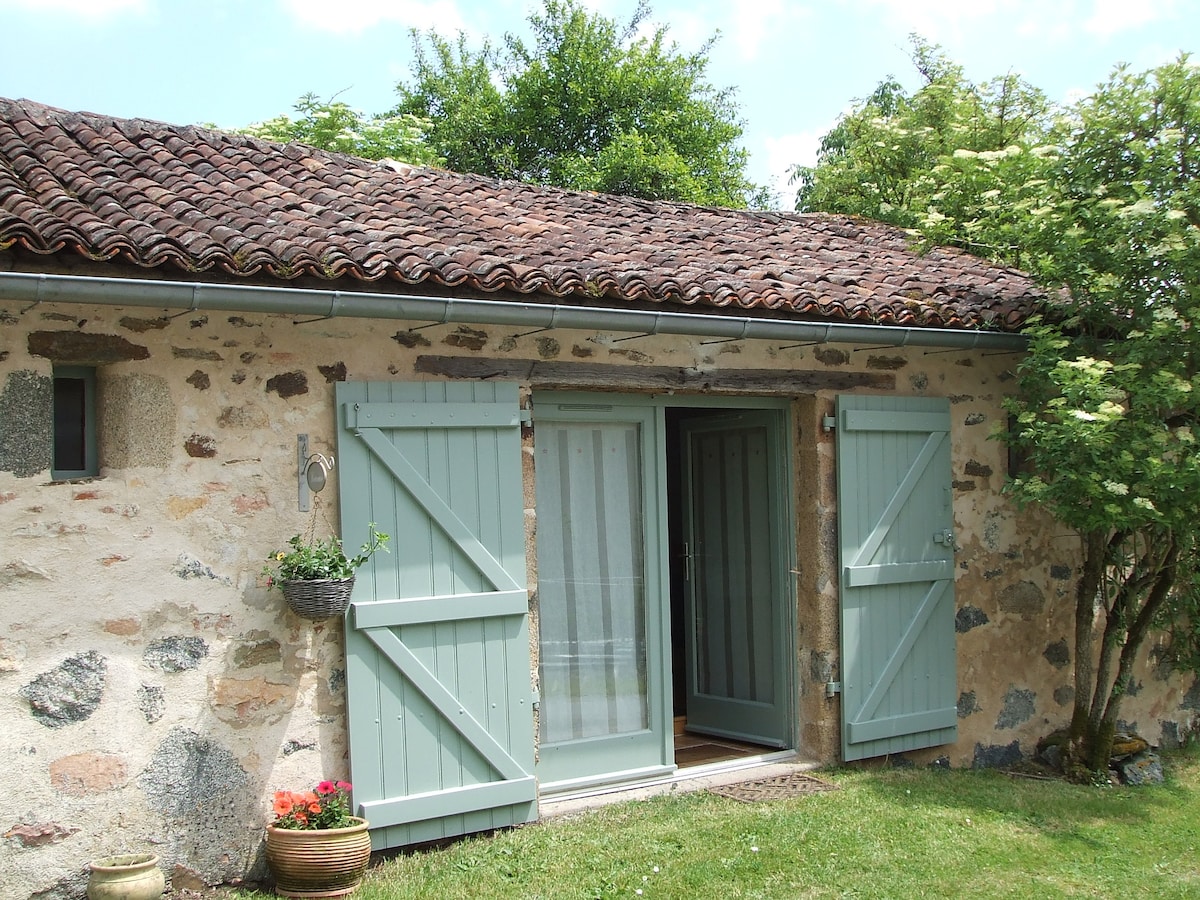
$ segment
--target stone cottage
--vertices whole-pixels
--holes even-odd
[[[1009,461],[996,433],[1024,344],[1017,330],[1044,299],[1025,276],[954,251],[914,252],[905,233],[856,219],[712,209],[555,190],[342,156],[195,128],[61,111],[27,101],[0,100],[0,727],[4,896],[79,896],[89,858],[150,847],[178,883],[221,883],[255,873],[272,791],[345,777],[380,849],[536,819],[539,799],[672,776],[732,748],[755,759],[897,759],[969,768],[1016,761],[1069,715],[1074,536],[1036,512],[1018,512],[1001,493]],[[262,577],[265,560],[296,534],[363,543],[372,523],[394,539],[361,570],[345,617],[316,620],[295,616]],[[1152,648],[1125,706],[1130,724],[1159,744],[1178,742],[1197,723],[1198,687],[1158,666]],[[304,477],[318,455],[333,462],[319,494]]]

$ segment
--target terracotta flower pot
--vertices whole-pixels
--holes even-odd
[[[352,816],[354,824],[346,828],[306,830],[284,829],[268,826],[266,830],[266,859],[276,882],[276,894],[289,897],[336,897],[351,893],[359,886],[370,858],[371,844],[367,820]]]
[[[165,888],[165,878],[158,866],[159,856],[148,853],[108,856],[89,863],[89,875],[86,893],[89,900],[152,900],[161,896]]]

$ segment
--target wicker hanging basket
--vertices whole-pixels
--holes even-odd
[[[346,610],[355,581],[354,577],[343,579],[283,580],[280,585],[286,601],[291,609],[298,615],[312,619],[323,619],[342,615]]]

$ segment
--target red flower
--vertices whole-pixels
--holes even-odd
[[[275,816],[274,827],[288,829],[322,829],[347,827],[352,819],[348,793],[351,786],[348,782],[324,780],[317,784],[315,790],[303,791],[279,790],[275,792],[272,806]]]

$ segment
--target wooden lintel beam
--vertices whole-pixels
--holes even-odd
[[[887,372],[853,372],[830,370],[748,369],[697,370],[685,367],[617,365],[549,360],[422,355],[417,358],[415,369],[420,373],[455,379],[516,381],[540,389],[569,389],[598,388],[610,390],[676,390],[717,393],[809,394],[821,391],[843,391],[856,389],[895,390],[895,375]]]

